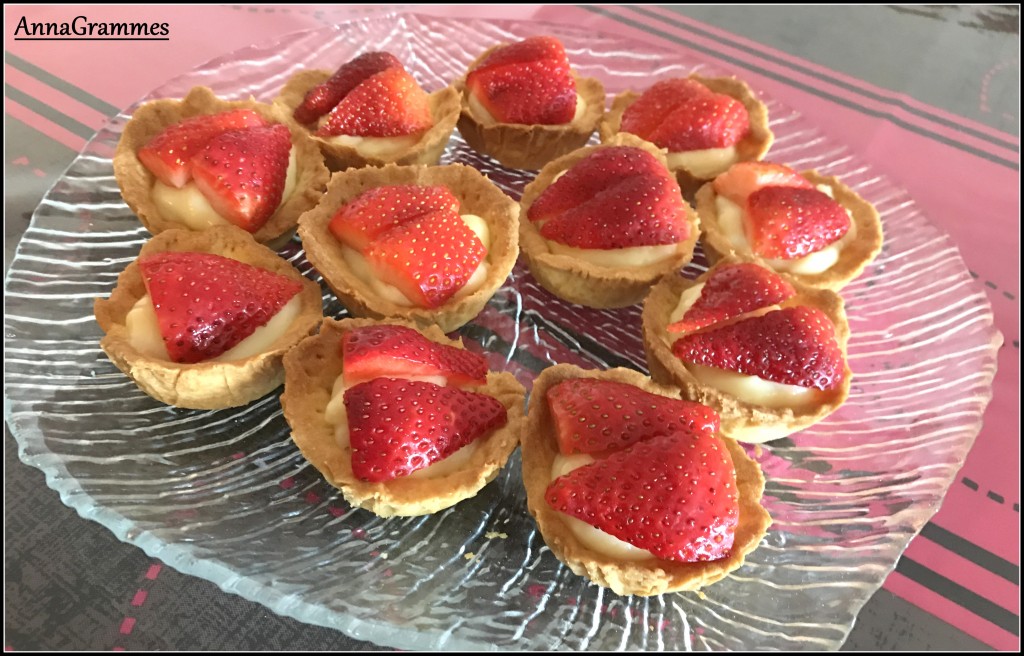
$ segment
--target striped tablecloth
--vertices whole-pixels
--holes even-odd
[[[753,86],[812,118],[820,130],[907,190],[928,217],[955,239],[978,285],[986,290],[1005,341],[984,428],[940,511],[912,543],[883,588],[866,607],[846,647],[864,649],[1019,648],[1019,213],[1019,19],[1016,7],[885,7],[739,8],[640,6],[415,6],[416,11],[440,16],[530,19],[573,24],[674,49],[739,74]],[[5,271],[37,201],[97,129],[152,88],[219,55],[295,31],[407,7],[240,6],[134,7],[73,5],[44,7],[5,6],[5,236]],[[6,649],[304,649],[375,648],[330,630],[303,625],[169,569],[64,508],[38,472],[19,463],[10,433],[5,439]],[[92,21],[167,22],[167,41],[118,43],[15,40],[17,22],[69,21],[80,14]]]

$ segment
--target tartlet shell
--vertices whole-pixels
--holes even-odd
[[[748,403],[700,382],[672,352],[670,344],[683,335],[667,333],[668,320],[684,290],[707,280],[710,270],[695,280],[688,280],[675,273],[668,275],[652,288],[644,304],[641,316],[643,338],[648,366],[652,378],[660,383],[681,388],[685,397],[714,408],[721,416],[721,434],[749,443],[763,442],[784,437],[781,433],[767,440],[753,439],[739,432],[748,429],[786,429],[791,434],[817,423],[838,409],[848,397],[853,376],[846,355],[850,332],[842,298],[832,291],[808,287],[792,277],[781,274],[797,290],[797,295],[779,306],[786,307],[801,305],[811,306],[822,310],[835,326],[837,342],[844,356],[845,374],[840,386],[824,395],[820,405],[796,412],[790,408],[774,408]],[[721,264],[755,260],[744,258],[728,257]],[[725,325],[740,319],[735,318],[717,325]]]
[[[594,308],[613,308],[629,306],[641,301],[654,283],[664,275],[689,263],[700,234],[701,222],[697,213],[683,200],[690,232],[688,239],[678,243],[675,255],[659,263],[628,269],[599,266],[565,255],[552,253],[538,230],[528,218],[529,208],[560,172],[568,169],[597,149],[618,146],[629,146],[641,148],[653,154],[661,163],[666,164],[664,151],[631,134],[623,133],[600,145],[585,147],[563,156],[547,164],[524,190],[521,202],[519,231],[520,247],[532,274],[543,287],[558,297],[573,303]]]
[[[466,467],[443,477],[430,479],[401,478],[386,482],[370,483],[356,479],[351,468],[351,447],[343,449],[335,442],[334,427],[325,420],[324,411],[330,399],[334,382],[343,369],[339,343],[344,331],[369,325],[394,324],[414,328],[433,341],[462,348],[461,342],[447,339],[438,327],[420,328],[409,322],[391,320],[383,322],[365,319],[325,320],[318,335],[308,337],[285,356],[286,383],[281,401],[285,417],[292,430],[291,437],[308,461],[322,473],[327,482],[341,490],[345,498],[352,506],[366,509],[382,517],[423,515],[436,512],[471,497],[496,477],[516,447],[525,422],[524,407],[525,390],[510,373],[488,373],[486,385],[470,389],[496,398],[508,411],[508,423],[485,438]]]
[[[389,158],[383,158],[362,155],[353,147],[334,143],[329,140],[315,135],[309,126],[300,123],[294,119],[294,111],[301,103],[309,90],[330,78],[333,72],[326,70],[309,70],[297,73],[288,80],[275,99],[274,104],[280,107],[282,116],[291,126],[309,136],[318,146],[325,157],[328,168],[332,171],[340,171],[368,166],[383,166],[390,163],[401,165],[436,164],[440,158],[456,125],[461,107],[459,92],[451,85],[429,94],[431,111],[434,123],[412,147]]]
[[[223,226],[200,232],[169,230],[162,232],[143,245],[139,257],[162,252],[196,252],[217,254],[241,261],[301,282],[300,313],[285,332],[264,352],[237,361],[182,364],[153,358],[138,351],[131,345],[125,324],[126,315],[138,300],[148,292],[136,259],[119,276],[115,287],[109,298],[95,299],[94,310],[96,320],[105,334],[99,344],[112,362],[150,396],[169,405],[193,409],[220,409],[244,405],[259,398],[281,385],[284,379],[283,354],[316,329],[322,317],[322,299],[319,286],[301,275],[291,264],[255,241],[249,233],[232,226]]]
[[[507,168],[537,170],[550,161],[583,146],[597,128],[604,116],[606,95],[602,83],[596,78],[579,77],[573,70],[578,95],[588,104],[582,115],[569,123],[554,125],[501,123],[490,117],[479,116],[472,109],[468,101],[466,74],[453,83],[461,98],[461,113],[458,120],[459,131],[469,146],[476,151],[490,156]],[[493,51],[505,44],[500,44],[490,47],[474,60],[467,69],[467,75]]]
[[[575,378],[594,378],[626,383],[652,393],[679,399],[678,390],[660,386],[638,372],[620,368],[603,371],[583,370],[571,365],[559,364],[544,370],[534,382],[530,398],[527,425],[522,437],[522,467],[529,511],[535,518],[543,538],[556,557],[576,573],[619,594],[654,595],[663,593],[698,589],[719,580],[742,565],[747,554],[757,547],[771,523],[770,516],[760,503],[766,482],[758,464],[747,456],[741,447],[730,439],[723,438],[734,463],[739,491],[740,513],[732,552],[727,559],[700,563],[681,563],[658,559],[630,562],[617,560],[581,544],[562,519],[563,515],[549,506],[543,496],[551,480],[552,464],[558,451],[554,425],[546,400],[547,389],[564,380]]]
[[[750,124],[750,132],[735,145],[739,156],[738,161],[759,161],[765,156],[774,141],[774,135],[770,128],[767,107],[745,82],[735,77],[707,77],[694,73],[687,77],[702,84],[713,92],[728,95],[742,103],[747,110]],[[599,133],[602,143],[606,142],[619,133],[623,114],[642,94],[634,91],[625,91],[615,97],[599,128]],[[683,168],[672,169],[685,195],[693,194],[702,184],[710,179],[698,177]]]
[[[820,274],[804,274],[780,272],[807,286],[838,291],[858,277],[880,252],[883,244],[883,232],[879,214],[873,205],[864,199],[836,177],[823,175],[814,170],[806,170],[800,174],[813,184],[830,186],[836,201],[850,211],[857,232],[855,238],[844,246],[835,265]],[[717,196],[712,183],[707,183],[698,190],[695,199],[697,210],[703,221],[703,246],[709,262],[713,263],[727,255],[733,254],[749,259],[771,269],[766,260],[749,250],[737,252],[719,225],[716,201]]]
[[[294,232],[299,216],[316,204],[329,178],[329,172],[315,143],[285,119],[274,107],[254,100],[228,101],[220,99],[207,87],[195,87],[182,99],[161,99],[148,102],[135,111],[131,119],[126,125],[118,144],[113,161],[115,176],[125,201],[147,229],[154,235],[173,229],[189,230],[189,226],[163,216],[151,197],[151,190],[156,179],[137,157],[138,151],[166,128],[194,116],[214,114],[236,109],[251,109],[270,121],[288,125],[295,150],[297,176],[295,187],[291,195],[253,236],[260,244],[281,243]]]
[[[458,164],[432,167],[387,165],[379,168],[352,169],[334,174],[320,203],[300,218],[299,234],[308,258],[348,310],[356,316],[376,318],[402,318],[423,326],[437,324],[445,332],[456,330],[479,314],[493,294],[505,281],[515,264],[519,251],[517,236],[519,209],[517,204],[474,168]],[[486,221],[490,230],[490,243],[487,259],[490,271],[482,286],[467,296],[452,300],[434,309],[400,306],[380,297],[349,268],[342,256],[341,243],[328,229],[330,221],[340,208],[367,190],[384,185],[444,185],[460,200],[462,213],[476,214]]]

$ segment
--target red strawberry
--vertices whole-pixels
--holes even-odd
[[[191,158],[199,152],[216,136],[227,131],[268,125],[267,121],[254,111],[245,109],[239,109],[212,115],[203,115],[190,118],[169,127],[149,141],[138,153],[138,158],[155,177],[166,185],[181,189],[192,177],[191,168]]]
[[[363,193],[338,210],[329,225],[329,229],[340,241],[361,252],[374,240],[395,226],[402,224],[431,211],[440,210],[458,211],[460,201],[444,186],[393,185],[374,188]]]
[[[684,362],[724,369],[780,383],[824,390],[832,389],[841,383],[844,375],[844,358],[836,340],[835,329],[827,315],[815,308],[803,306],[787,308],[747,319],[715,329],[683,336],[673,344],[672,352]]]
[[[643,175],[627,178],[610,188],[601,192],[583,204],[546,221],[539,231],[543,237],[571,247],[587,249],[613,249],[678,243],[689,237],[689,227],[685,220],[685,209],[678,185],[674,180],[664,176]]]
[[[590,378],[577,378],[564,381],[548,389],[546,398],[556,426],[559,449],[562,454],[591,453],[624,448],[636,442],[676,432],[701,432],[716,433],[719,428],[719,416],[714,410],[698,403],[653,394],[629,384]]]
[[[218,214],[249,232],[257,232],[278,209],[283,196],[291,146],[291,134],[286,126],[276,125],[226,132],[213,138],[202,151],[192,159],[192,170],[196,185]]]
[[[404,476],[445,458],[461,448],[507,424],[507,414],[503,405],[492,397],[451,387],[443,387],[431,383],[388,378],[377,378],[347,389],[344,397],[352,450],[352,470],[358,479],[369,482],[382,482]]]
[[[300,123],[312,123],[329,112],[339,103],[358,85],[371,76],[390,68],[402,68],[401,62],[388,52],[369,52],[358,56],[342,66],[326,81],[309,90],[300,105],[294,110],[293,117]]]
[[[793,169],[780,164],[765,162],[741,162],[734,165],[727,171],[716,178],[713,183],[715,193],[729,199],[739,206],[744,207],[749,196],[758,189],[770,186],[782,186],[806,188],[813,188],[812,184]]]
[[[342,338],[341,347],[345,380],[349,384],[386,376],[406,377],[443,375],[453,385],[485,384],[488,370],[487,363],[484,357],[466,350],[434,342],[413,329],[396,325],[365,326],[347,331]]]
[[[673,110],[656,129],[650,133],[649,140],[661,148],[665,148],[671,152],[680,152],[729,147],[740,141],[749,132],[749,118],[747,110],[743,104],[730,96],[722,94],[712,94],[705,96],[696,96],[686,101]]]
[[[667,169],[650,153],[642,149],[633,147],[603,147],[593,151],[583,159],[577,162],[537,197],[528,210],[528,218],[534,222],[549,219],[589,201],[600,193],[614,186],[626,178],[643,174],[652,174],[656,176],[669,177]]]
[[[575,114],[577,103],[576,85],[567,63],[559,62],[548,58],[536,61],[508,64],[471,72],[467,77],[467,87],[476,97],[490,114],[499,122],[521,124],[562,124],[570,122]]]
[[[726,264],[713,269],[705,281],[699,297],[680,320],[666,327],[669,332],[691,332],[743,314],[780,303],[797,294],[792,286],[773,271],[751,263]]]
[[[507,44],[493,50],[485,59],[480,62],[473,72],[514,63],[522,63],[543,60],[551,60],[569,65],[563,44],[556,38],[549,36],[537,36],[528,38],[516,43]]]
[[[711,95],[711,91],[697,81],[685,78],[667,80],[654,84],[624,110],[620,125],[621,131],[631,133],[647,140],[677,107],[695,97]]]
[[[682,562],[710,561],[727,557],[731,551],[739,518],[738,495],[732,458],[724,443],[715,434],[679,432],[641,442],[558,478],[547,487],[545,499],[553,509],[579,519],[619,539],[650,552],[658,558]]]
[[[165,252],[140,258],[138,262],[148,292],[153,302],[162,336],[170,358],[175,362],[189,364],[214,358],[229,350],[269,321],[303,286],[296,280],[228,258],[212,254],[191,252]]]
[[[409,135],[425,131],[433,125],[429,96],[403,68],[389,68],[366,79],[348,93],[344,98],[329,114],[325,124],[315,133],[320,136],[347,135],[365,137],[389,137]]]
[[[839,239],[849,230],[851,221],[849,216],[841,205],[826,194],[814,188],[809,189],[792,187],[765,187],[750,194],[747,203],[747,221],[754,252],[769,258],[794,259],[802,257],[819,250]]]
[[[434,308],[444,303],[465,285],[486,255],[486,249],[475,234],[462,220],[456,211],[450,209],[429,212],[388,230],[368,246],[364,254],[380,279],[396,287],[408,298],[421,307]]]

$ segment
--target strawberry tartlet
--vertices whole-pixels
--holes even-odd
[[[703,242],[708,259],[713,262],[724,255],[731,254],[752,258],[809,286],[838,290],[858,277],[880,252],[883,240],[880,218],[875,208],[837,178],[810,171],[800,173],[780,164],[765,162],[741,162],[701,188],[696,195],[696,205],[704,226]]]
[[[483,53],[469,67],[466,76],[454,83],[462,97],[461,114],[458,120],[459,131],[471,148],[495,159],[506,167],[536,170],[552,160],[583,146],[597,127],[604,113],[605,95],[603,85],[595,78],[580,77],[571,69],[563,44],[552,36],[536,36],[517,42],[494,46]]]
[[[278,247],[293,234],[299,216],[316,204],[330,176],[318,148],[306,135],[284,124],[273,107],[253,101],[223,101],[205,87],[195,87],[182,100],[162,99],[149,102],[137,109],[123,131],[113,160],[115,175],[125,201],[153,235],[172,228],[199,231],[230,224],[252,233],[258,242]]]
[[[673,273],[652,289],[642,311],[643,337],[652,379],[682,388],[687,396],[715,409],[720,414],[722,434],[744,442],[759,443],[781,438],[813,425],[839,408],[848,397],[852,376],[845,357],[849,329],[841,297],[830,291],[808,287],[755,263],[727,257],[693,282]]]
[[[464,350],[460,342],[447,339],[436,326],[421,330],[406,322],[379,322],[363,319],[327,320],[318,334],[305,340],[285,356],[286,382],[281,401],[295,443],[328,482],[340,489],[349,503],[384,517],[431,514],[471,497],[496,477],[517,445],[524,421],[524,390],[511,374],[489,372],[483,356]]]
[[[352,167],[377,166],[392,163],[407,165],[437,163],[454,129],[460,110],[459,94],[452,85],[429,94],[423,90],[398,59],[388,52],[368,52],[355,57],[332,73],[326,70],[303,71],[290,78],[274,101],[298,128],[310,135],[320,147],[331,170],[339,172]]]
[[[573,303],[598,308],[624,307],[639,302],[659,277],[688,263],[699,235],[700,219],[683,199],[674,176],[666,167],[663,151],[632,135],[620,134],[607,144],[583,148],[549,163],[525,189],[521,200],[520,245],[531,271],[539,283],[555,295]]]
[[[669,592],[698,589],[721,579],[742,565],[747,554],[758,546],[772,520],[761,504],[765,480],[758,465],[733,441],[718,435],[718,414],[707,406],[679,399],[678,390],[656,385],[643,375],[629,370],[587,371],[568,365],[558,365],[544,370],[534,382],[522,444],[523,476],[529,507],[550,550],[574,572],[619,594],[654,595]]]
[[[144,244],[138,257],[121,273],[109,298],[95,300],[95,316],[105,335],[99,344],[116,366],[133,379],[145,393],[171,406],[196,409],[218,409],[245,405],[278,387],[284,380],[282,357],[287,350],[314,331],[322,318],[320,289],[274,252],[256,242],[249,233],[229,225],[204,231],[166,230]]]

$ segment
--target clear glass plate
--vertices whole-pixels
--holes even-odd
[[[934,513],[971,446],[990,395],[997,338],[989,305],[970,277],[953,243],[922,216],[909,197],[788,108],[769,100],[776,141],[770,158],[840,176],[881,210],[887,243],[879,259],[845,293],[853,336],[848,355],[856,376],[850,400],[840,411],[814,428],[754,451],[768,477],[765,502],[776,523],[742,569],[705,591],[648,598],[622,598],[576,577],[549,553],[526,510],[517,454],[504,473],[473,499],[431,517],[383,520],[347,506],[291,444],[275,393],[243,408],[212,412],[177,410],[151,400],[114,368],[97,346],[101,333],[92,316],[93,298],[108,295],[119,272],[134,258],[148,235],[121,200],[110,157],[133,106],[100,131],[43,200],[22,241],[6,282],[6,416],[25,462],[42,470],[64,503],[165,563],[300,620],[336,628],[361,639],[405,649],[828,649],[842,644],[860,608],[887,577],[904,547]],[[696,70],[724,73],[670,51],[570,27],[531,23],[459,21],[401,15],[357,21],[234,52],[156,89],[149,97],[179,97],[200,83],[225,96],[271,99],[291,74],[308,67],[333,68],[361,50],[378,49],[394,52],[429,90],[455,79],[486,44],[545,32],[560,36],[580,73],[601,78],[611,94]],[[625,366],[645,371],[638,308],[592,312],[550,297],[520,266],[477,319],[459,332],[470,346],[488,354],[492,368],[511,371],[526,384],[549,363],[568,362],[587,367]],[[532,175],[505,169],[471,152],[456,134],[442,161],[475,165],[515,198]],[[316,280],[296,240],[282,254]],[[324,286],[326,315],[342,317],[346,312]]]

